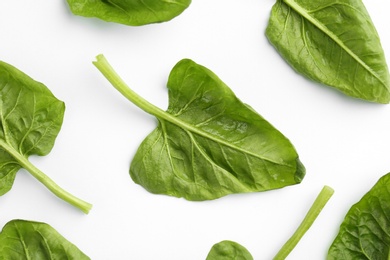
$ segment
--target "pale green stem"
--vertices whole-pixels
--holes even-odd
[[[283,246],[274,258],[274,260],[281,260],[285,259],[312,225],[326,204],[333,194],[334,190],[328,186],[324,186],[320,193],[309,210],[307,214],[295,232],[287,242]]]
[[[171,118],[167,118],[167,113],[152,104],[144,99],[131,89],[128,86],[120,77],[116,72],[111,66],[106,59],[102,54],[101,54],[96,57],[97,61],[92,62],[107,79],[123,96],[146,112],[153,115],[157,117],[167,119],[168,121],[175,120]]]
[[[11,146],[2,140],[0,138],[0,146],[5,150],[25,169],[33,176],[45,186],[54,194],[58,197],[81,210],[85,213],[88,214],[93,205],[84,201],[76,197],[63,189],[59,186],[51,179],[45,174],[37,168],[25,157],[18,152]]]

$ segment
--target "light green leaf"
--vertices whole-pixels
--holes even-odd
[[[369,192],[364,195],[360,201],[351,207],[340,227],[339,233],[333,242],[329,250],[327,259],[332,260],[378,260],[389,259],[390,251],[390,172],[379,180]]]
[[[317,1],[307,0],[278,0],[273,8],[266,32],[267,37],[282,56],[296,71],[313,80],[333,87],[353,97],[380,103],[390,103],[390,78],[383,50],[376,30],[366,9],[361,0],[342,0],[338,1],[332,0]]]
[[[65,107],[64,103],[56,98],[45,85],[34,80],[14,67],[6,63],[0,61],[0,196],[6,193],[11,189],[16,175],[19,169],[24,168],[40,181],[57,196],[86,212],[90,211],[91,205],[75,197],[62,189],[47,176],[28,161],[28,157],[33,154],[40,155],[46,155],[51,151],[62,124]]]
[[[226,240],[218,243],[213,246],[210,251],[206,259],[207,260],[253,260],[253,258],[249,251],[244,247],[236,242]]]
[[[70,259],[85,260],[90,259],[74,245],[67,240],[48,224],[37,222],[21,220],[12,220],[5,225],[0,235],[0,260],[53,260]]]
[[[109,22],[114,22],[134,26],[138,26],[153,23],[165,22],[170,20],[182,13],[190,4],[192,0],[67,0],[72,12],[77,15],[88,17],[96,17]]]
[[[300,183],[304,176],[305,170],[298,158],[298,154],[288,139],[257,113],[239,100],[234,94],[216,75],[206,68],[188,59],[180,61],[173,69],[168,79],[169,101],[169,107],[166,112],[152,105],[140,97],[127,86],[112,69],[103,56],[98,56],[98,61],[94,63],[100,70],[121,93],[132,102],[149,113],[157,117],[159,121],[158,127],[143,141],[131,163],[130,174],[134,181],[153,193],[164,194],[185,198],[189,200],[206,200],[215,199],[233,193],[254,192],[280,188],[290,185]]]

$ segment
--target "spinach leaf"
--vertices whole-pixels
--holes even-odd
[[[40,260],[79,259],[78,260],[90,259],[73,244],[67,240],[53,228],[49,225],[44,223],[22,220],[12,220],[5,225],[0,235],[0,259],[6,260],[21,260],[25,259]]]
[[[96,17],[109,22],[114,22],[133,26],[137,26],[168,21],[179,15],[190,5],[191,0],[67,0],[71,10],[74,14],[87,17]]]
[[[376,30],[366,9],[361,0],[342,0],[338,1],[332,0],[277,0],[272,10],[268,26],[266,30],[266,36],[283,57],[296,71],[313,80],[333,87],[350,96],[378,103],[390,103],[390,79],[384,53]]]
[[[94,64],[104,75],[125,97],[145,111],[157,117],[159,121],[158,127],[142,142],[131,164],[130,173],[132,179],[152,193],[163,194],[179,197],[183,197],[189,200],[206,200],[215,199],[231,193],[256,192],[279,188],[301,182],[305,173],[304,167],[299,160],[297,153],[290,141],[255,111],[240,101],[234,94],[216,75],[206,68],[187,59],[180,61],[173,69],[168,79],[169,101],[169,107],[166,112],[156,107],[140,97],[125,84],[115,72],[103,56],[99,55]]]
[[[207,260],[253,260],[253,258],[249,251],[244,247],[236,242],[226,240],[218,243],[213,246],[210,251],[206,259]]]
[[[0,61],[0,196],[8,192],[12,187],[16,174],[21,167],[27,170],[57,196],[87,213],[90,209],[91,205],[75,197],[62,189],[47,176],[28,161],[28,156],[34,154],[43,156],[48,154],[51,150],[62,124],[65,106],[63,102],[57,99],[46,86],[32,79],[28,76],[14,67],[6,63]]]
[[[327,259],[349,259],[353,260],[360,259],[367,259],[374,260],[389,259],[390,251],[390,172],[384,176],[373,186],[371,190],[362,197],[360,201],[353,205],[346,215],[338,233],[329,250]]]

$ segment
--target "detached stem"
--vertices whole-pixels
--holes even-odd
[[[281,260],[285,259],[294,248],[303,236],[311,226],[314,222],[326,204],[333,194],[334,190],[328,186],[324,186],[320,193],[309,210],[307,214],[295,232],[287,242],[283,246],[274,258],[274,260]]]
[[[25,157],[18,152],[12,147],[8,144],[2,140],[0,140],[0,146],[5,150],[25,169],[33,176],[45,186],[54,194],[58,197],[81,210],[85,213],[88,214],[93,205],[80,199],[71,194],[63,189],[59,186],[50,178],[45,174],[37,168]]]

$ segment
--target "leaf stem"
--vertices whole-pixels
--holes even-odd
[[[311,226],[314,222],[326,204],[333,194],[334,190],[328,186],[324,186],[311,207],[303,220],[300,225],[291,237],[283,246],[273,259],[276,260],[281,260],[285,259],[294,248],[303,236]]]
[[[166,113],[162,110],[149,102],[140,96],[130,88],[128,86],[121,78],[112,67],[108,62],[104,56],[101,54],[96,57],[96,59],[93,63],[99,70],[116,89],[125,97],[130,101],[146,112],[155,116],[162,118],[167,119]]]
[[[121,78],[112,67],[106,59],[103,54],[99,54],[93,63],[112,85],[126,98],[134,104],[146,112],[154,116],[158,119],[162,119],[165,120],[192,132],[204,136],[205,134],[201,131],[195,127],[185,122],[166,112],[154,105],[149,102],[140,96],[129,87]],[[217,140],[220,142],[224,142],[224,140]],[[230,144],[226,144],[227,146]]]
[[[85,213],[88,214],[93,205],[80,199],[71,194],[63,189],[59,186],[50,178],[36,167],[25,157],[14,149],[14,148],[4,141],[0,139],[0,146],[5,150],[25,169],[33,176],[45,186],[54,194],[58,197],[81,210]]]

